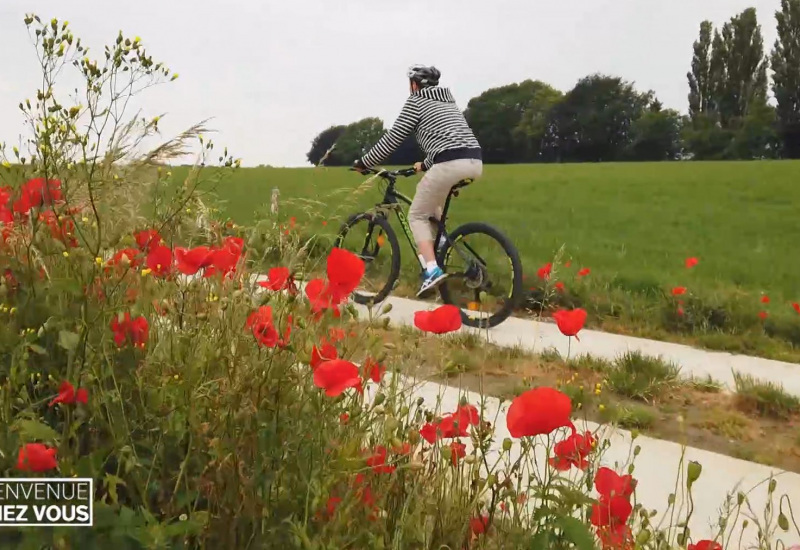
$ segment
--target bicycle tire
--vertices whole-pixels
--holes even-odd
[[[352,214],[343,224],[333,245],[340,248],[345,237],[356,224],[364,222],[379,226],[381,230],[386,237],[392,252],[392,256],[389,277],[384,286],[377,293],[369,295],[354,291],[351,298],[357,303],[363,305],[377,304],[385,300],[395,287],[400,275],[401,263],[399,242],[395,233],[385,216],[368,212]]]
[[[471,234],[483,234],[497,241],[509,259],[512,267],[513,276],[511,294],[498,311],[488,317],[472,317],[460,307],[463,325],[483,329],[495,327],[507,319],[515,310],[523,298],[523,278],[522,265],[517,248],[506,235],[491,225],[480,222],[470,222],[458,227],[451,233],[445,246],[440,250],[437,258],[440,265],[445,266],[454,244],[464,237]],[[440,296],[445,304],[455,305],[446,280],[439,287]]]

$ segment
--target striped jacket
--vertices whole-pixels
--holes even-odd
[[[446,151],[457,150],[464,150],[468,152],[466,157],[460,156],[455,158],[480,158],[480,146],[448,88],[430,87],[415,91],[407,100],[395,124],[366,154],[360,161],[367,167],[372,167],[384,161],[414,132],[420,147],[427,156],[423,163],[425,171],[435,164],[437,156]]]

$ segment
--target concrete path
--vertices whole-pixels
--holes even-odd
[[[679,365],[683,377],[705,378],[709,376],[730,390],[735,388],[733,372],[748,374],[764,381],[769,381],[782,385],[787,392],[800,397],[800,364],[789,363],[754,357],[698,349],[679,344],[644,339],[584,329],[579,334],[580,341],[573,338],[571,344],[568,338],[562,335],[555,324],[516,318],[510,318],[494,329],[478,331],[494,344],[506,347],[519,346],[526,350],[539,353],[549,349],[556,349],[562,357],[586,355],[612,360],[627,352],[640,351],[643,355],[660,357]],[[413,325],[413,312],[434,308],[430,303],[390,296],[384,303],[392,303],[392,309],[387,316],[395,323]],[[367,307],[357,306],[363,314],[367,314]],[[373,310],[376,314],[381,310],[379,305]],[[464,326],[461,331],[475,331]]]

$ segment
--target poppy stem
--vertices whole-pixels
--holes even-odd
[[[571,345],[572,337],[569,337],[568,340],[568,348],[567,363],[569,363],[569,361],[571,353]]]

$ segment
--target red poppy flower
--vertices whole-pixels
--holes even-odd
[[[146,264],[156,277],[165,277],[172,272],[173,255],[171,250],[165,246],[159,245],[150,249],[146,259]]]
[[[625,524],[618,524],[616,523],[610,526],[601,526],[596,529],[596,533],[602,544],[603,550],[635,550],[635,543],[631,529]]]
[[[213,258],[211,250],[205,246],[200,246],[190,249],[179,247],[175,247],[175,256],[177,269],[182,273],[186,275],[194,275],[199,271],[211,265]]]
[[[404,442],[399,446],[393,446],[392,451],[396,454],[403,455],[407,455],[411,454],[412,449],[410,443]]]
[[[451,455],[451,459],[454,466],[457,466],[460,459],[466,457],[466,445],[461,443],[457,441],[453,441],[450,445]]]
[[[331,327],[329,330],[329,337],[331,342],[338,342],[343,340],[347,337],[344,329],[337,327]]]
[[[585,469],[588,465],[586,457],[593,451],[596,441],[591,433],[588,431],[583,434],[574,433],[564,440],[558,443],[554,447],[554,451],[555,457],[549,459],[550,465],[560,471],[566,471],[570,469],[574,466],[580,469]]]
[[[685,264],[687,269],[690,269],[696,266],[699,262],[698,258],[694,257],[690,257],[685,260]]]
[[[488,531],[489,525],[489,515],[481,515],[483,516],[475,517],[471,518],[470,523],[470,528],[472,533],[477,536],[484,534]]]
[[[69,381],[62,381],[60,385],[58,394],[54,399],[50,401],[49,406],[52,407],[57,403],[68,404],[73,404],[77,402],[85,404],[88,402],[88,393],[86,389],[81,388],[76,392],[74,387]]]
[[[356,289],[364,274],[365,270],[365,264],[361,258],[349,251],[339,248],[334,248],[330,253],[327,259],[327,277],[330,290],[332,296],[337,297],[341,301],[347,297]]]
[[[14,211],[23,215],[28,214],[31,209],[45,205],[50,205],[63,199],[61,188],[61,182],[58,180],[46,180],[43,178],[35,178],[25,183],[21,188],[21,196],[13,205]]]
[[[365,362],[364,369],[365,373],[364,377],[369,378],[375,383],[380,383],[381,380],[386,370],[386,367],[371,358],[367,358]]]
[[[4,206],[0,206],[0,223],[9,225],[13,223],[14,219],[13,212]],[[5,233],[3,236],[5,241],[6,236]]]
[[[679,316],[684,316],[684,310],[682,307],[678,307],[677,310],[678,317]]]
[[[508,428],[511,435],[516,438],[548,434],[561,427],[571,426],[570,418],[571,412],[571,402],[568,396],[561,392],[549,387],[539,387],[527,391],[514,399],[509,407],[506,419]]]
[[[589,268],[582,268],[577,274],[578,277],[584,277],[591,273]]]
[[[793,304],[792,302],[792,307],[799,315],[800,313],[800,303],[796,302],[795,302]]]
[[[566,268],[570,268],[572,264],[571,260],[569,260],[565,262],[564,267]]]
[[[333,309],[335,316],[338,312],[337,306],[341,303],[341,297],[332,293],[330,286],[322,279],[315,279],[308,282],[305,289],[313,313],[318,316],[322,314],[325,310]]]
[[[603,496],[598,503],[593,504],[591,514],[590,520],[592,524],[597,527],[615,527],[626,523],[632,511],[632,506],[627,497],[617,496],[608,498]]]
[[[683,295],[686,293],[687,289],[686,287],[674,287],[671,292],[673,296],[678,296]]]
[[[553,315],[559,329],[564,335],[570,337],[574,336],[579,340],[577,334],[584,326],[587,316],[587,312],[584,310],[579,308],[572,310],[562,310],[556,311]]]
[[[425,423],[419,432],[422,437],[430,444],[433,445],[436,441],[438,433],[438,424],[434,423]]]
[[[140,250],[148,252],[153,248],[160,245],[162,242],[162,238],[156,230],[152,229],[148,229],[135,233],[134,236],[135,240]]]
[[[275,267],[268,270],[267,281],[262,281],[257,284],[262,287],[276,292],[284,290],[297,291],[296,287],[289,270],[287,267]]]
[[[763,295],[760,300],[761,302],[762,303],[767,304],[771,301],[770,300],[769,296],[765,295]]]
[[[115,316],[112,320],[110,325],[114,335],[115,344],[120,348],[126,341],[137,347],[144,347],[149,337],[149,325],[146,318],[142,316],[132,319],[130,313],[126,312],[121,321],[119,316]]]
[[[342,499],[338,497],[331,496],[328,500],[326,504],[326,510],[328,517],[332,517]]]
[[[687,550],[723,550],[723,546],[719,543],[709,540],[701,540],[694,544],[689,544]]]
[[[315,370],[324,362],[333,360],[338,358],[338,352],[335,346],[329,342],[323,341],[321,349],[320,349],[315,345],[312,349],[310,364],[312,370]]]
[[[414,313],[414,323],[417,328],[423,331],[438,334],[442,334],[452,332],[460,329],[462,325],[461,311],[455,306],[449,304],[440,306],[432,311],[419,311]]]
[[[57,468],[56,452],[57,450],[40,443],[29,443],[20,448],[16,468],[21,471],[42,472]]]
[[[760,311],[758,314],[758,315],[762,320],[766,320],[768,316],[768,312],[764,311]]]
[[[548,280],[550,278],[552,271],[552,263],[547,263],[542,267],[537,270],[537,275],[540,279],[544,280]]]
[[[350,362],[344,360],[336,359],[335,360],[327,361],[319,365],[314,372],[313,379],[315,385],[320,388],[325,390],[326,395],[333,397],[337,397],[347,388],[360,386],[361,380],[357,366]]]
[[[127,266],[136,267],[139,263],[139,257],[138,259],[139,252],[137,249],[127,248],[119,251],[109,260],[108,265],[113,266]]]
[[[627,499],[632,495],[637,483],[630,475],[619,475],[613,470],[607,467],[600,467],[595,478],[595,487],[599,494],[603,497],[621,496]]]
[[[374,453],[365,460],[368,467],[372,468],[372,471],[379,474],[382,473],[391,473],[395,471],[396,467],[395,465],[387,464],[387,451],[386,447],[380,445],[375,447]]]
[[[13,192],[12,188],[9,186],[0,187],[0,207],[5,208],[7,207],[10,200],[12,196]]]
[[[563,293],[565,289],[565,286],[563,282],[556,282],[554,286],[558,292],[562,292]]]
[[[84,388],[79,388],[76,393],[75,397],[75,401],[82,404],[86,405],[88,402],[88,390]]]
[[[344,425],[348,423],[350,418],[348,413],[341,413],[339,418],[340,422],[340,424]]]
[[[265,347],[273,347],[277,346],[279,339],[279,334],[273,323],[272,310],[271,306],[262,306],[250,314],[246,322],[246,327],[251,330],[259,345]]]

